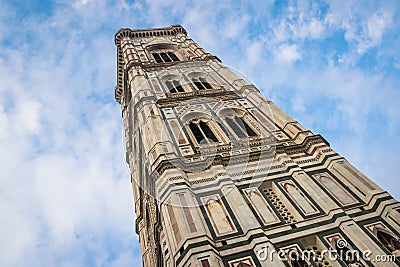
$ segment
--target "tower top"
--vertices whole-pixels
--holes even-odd
[[[150,37],[161,36],[173,36],[179,33],[181,33],[187,36],[187,32],[182,25],[172,25],[169,27],[159,28],[155,28],[141,29],[133,30],[129,28],[121,28],[115,35],[115,43],[118,47],[123,37],[136,38]]]
[[[220,60],[206,51],[191,39],[188,37],[186,29],[180,25],[170,25],[172,26],[162,28],[142,29],[133,30],[128,28],[121,28],[115,35],[115,44],[117,48],[117,84],[115,88],[115,97],[118,102],[125,106],[128,102],[130,98],[130,93],[128,89],[124,90],[124,84],[135,75],[139,75],[144,71],[163,70],[179,63],[198,62],[205,62],[209,60],[215,60],[220,62]],[[132,77],[128,77],[130,74]]]
[[[139,65],[145,55],[137,54],[140,58],[130,59],[127,60],[124,56],[123,44],[125,39],[129,39],[135,42],[140,42],[140,39],[152,38],[169,37],[174,37],[178,35],[178,34],[187,37],[187,31],[180,25],[171,25],[170,27],[145,29],[141,29],[133,30],[129,28],[121,28],[115,35],[115,44],[117,47],[117,84],[115,88],[115,96],[117,101],[121,104],[121,96],[123,92],[124,75],[124,71],[129,68],[124,68],[125,61],[132,62],[138,63]],[[127,48],[125,46],[125,51]]]

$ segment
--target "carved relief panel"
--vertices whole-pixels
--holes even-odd
[[[331,197],[337,201],[340,205],[345,206],[351,205],[359,203],[357,199],[353,196],[337,181],[328,173],[326,172],[322,172],[324,173],[313,174],[312,176],[318,183],[320,185],[328,192]]]
[[[308,216],[318,214],[320,213],[320,210],[317,208],[315,203],[313,203],[309,197],[304,194],[306,193],[302,191],[292,180],[288,179],[287,180],[281,181],[277,183],[285,194],[286,194],[288,198],[297,208],[304,216]]]
[[[247,188],[243,189],[243,191],[245,195],[251,206],[258,216],[262,221],[265,226],[277,223],[281,222],[280,221],[279,217],[277,216],[275,212],[270,205],[266,200],[257,187],[250,187],[252,188]]]
[[[211,195],[213,196],[201,197],[201,201],[204,206],[206,213],[217,236],[220,236],[232,233],[237,232],[237,228],[234,224],[233,220],[227,210],[224,203],[219,195]]]

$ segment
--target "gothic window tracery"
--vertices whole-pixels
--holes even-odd
[[[259,136],[257,134],[249,125],[244,119],[245,118],[241,117],[234,115],[236,116],[226,116],[225,120],[231,130],[235,133],[238,138],[253,137]]]
[[[307,258],[302,256],[302,250],[298,244],[294,244],[284,248],[280,248],[280,251],[284,253],[286,259],[290,267],[305,267],[312,266]]]
[[[156,62],[158,63],[175,62],[180,61],[179,59],[174,52],[157,52],[159,53],[153,52],[152,55]]]
[[[331,248],[335,250],[335,256],[346,264],[346,266],[353,267],[361,267],[368,266],[363,263],[365,263],[362,259],[359,254],[355,253],[357,251],[353,247],[349,245],[347,239],[343,238],[344,237],[340,234],[334,234],[332,235],[323,237],[325,238],[325,239],[329,244]],[[343,244],[344,241],[344,246]]]
[[[335,248],[340,258],[349,266],[360,267],[365,266],[356,258],[358,257],[353,257],[351,251],[348,247],[339,247],[336,243]]]
[[[294,215],[289,209],[286,205],[289,203],[284,203],[272,187],[265,187],[267,188],[263,188],[263,190],[265,194],[277,211],[281,216],[283,218],[284,222],[289,224],[296,223],[297,221],[296,217]]]
[[[212,130],[211,129],[208,122],[203,120],[192,120],[189,124],[189,128],[194,137],[198,144],[200,144],[206,142],[206,143],[219,142],[219,141]]]
[[[192,82],[198,90],[202,90],[211,89],[213,88],[210,83],[208,83],[206,79],[203,77],[197,77],[199,78],[193,77],[192,80]]]
[[[175,80],[169,80],[165,81],[165,85],[166,84],[168,89],[170,93],[181,93],[185,92],[185,91],[179,81],[174,79]]]
[[[378,222],[370,225],[366,225],[365,227],[374,235],[383,246],[387,249],[399,260],[400,260],[400,239],[396,237],[396,235],[391,232],[382,222]]]

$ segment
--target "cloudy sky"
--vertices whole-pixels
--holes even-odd
[[[228,65],[247,74],[266,96],[309,129],[324,136],[336,150],[396,198],[400,198],[400,183],[398,175],[399,157],[400,111],[398,102],[400,98],[400,34],[399,1],[236,1],[200,1],[190,2],[178,0],[149,1],[33,0],[1,0],[0,8],[0,266],[61,266],[141,266],[138,241],[134,228],[133,202],[128,171],[124,161],[121,113],[113,95],[116,82],[116,52],[113,37],[121,27],[137,28],[160,27],[181,23],[193,39]]]

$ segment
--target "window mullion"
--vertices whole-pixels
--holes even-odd
[[[231,118],[227,117],[226,120],[227,123],[233,132],[238,138],[242,138],[245,137],[245,133],[243,132],[241,127],[237,125],[237,123]]]
[[[239,124],[241,129],[249,136],[255,136],[257,135],[254,131],[242,117],[235,117],[235,120],[237,124]]]
[[[197,123],[196,124],[196,125],[202,134],[203,138],[203,140],[205,140],[208,144],[209,142],[209,141],[206,135],[200,126],[200,122],[199,122]]]
[[[202,140],[200,135],[199,137],[199,134],[202,135],[202,132],[200,131],[199,130],[198,124],[193,122],[190,122],[189,127],[191,131],[191,132],[195,138],[195,139],[200,145],[201,140]]]
[[[198,79],[194,78],[192,78],[192,82],[193,82],[195,86],[198,90],[202,90],[206,89],[203,85]]]
[[[166,56],[170,59],[170,62],[174,61],[171,56],[169,51],[167,54],[166,52]]]
[[[164,52],[160,53],[160,55],[164,62],[171,62],[171,60],[168,55]]]
[[[166,81],[165,84],[166,82],[167,87],[171,94],[172,93],[176,93],[177,92],[175,87],[172,85],[170,81]]]
[[[237,128],[240,132],[241,133],[239,137],[242,138],[246,136],[246,132],[241,125],[238,124],[236,120],[233,120],[233,123],[236,124]]]
[[[201,77],[199,79],[203,87],[207,89],[212,89],[212,86],[207,82],[205,78]]]
[[[184,92],[184,90],[182,86],[181,86],[179,81],[175,80],[173,80],[174,87],[175,87],[178,92]]]

